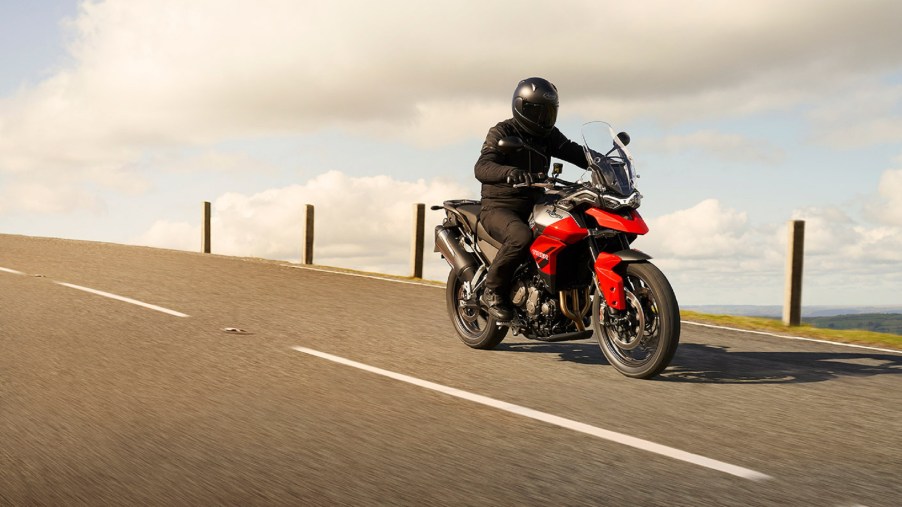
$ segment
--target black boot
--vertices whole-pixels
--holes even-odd
[[[479,301],[486,306],[488,313],[494,317],[497,321],[504,322],[510,322],[514,314],[503,296],[491,288],[486,288]]]

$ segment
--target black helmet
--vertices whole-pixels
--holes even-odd
[[[556,86],[543,78],[533,77],[519,82],[513,96],[512,103],[513,117],[518,127],[535,136],[544,136],[550,133],[555,124],[559,103]]]

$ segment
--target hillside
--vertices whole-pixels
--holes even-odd
[[[902,335],[902,314],[892,313],[870,313],[866,314],[842,315],[837,316],[804,318],[805,323],[819,328],[845,330],[854,329],[858,329],[884,333],[897,334]]]

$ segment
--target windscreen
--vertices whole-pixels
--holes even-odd
[[[633,167],[633,159],[627,148],[615,134],[611,126],[604,122],[597,121],[586,123],[582,128],[585,155],[596,178],[596,184],[601,184],[605,190],[613,192],[623,197],[629,196],[634,190],[635,173]]]

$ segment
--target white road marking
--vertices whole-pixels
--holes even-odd
[[[171,315],[178,317],[189,317],[189,315],[165,308],[114,294],[76,285],[62,282],[54,282],[60,285],[79,290],[105,297],[143,307]]]
[[[389,277],[350,272],[338,271],[309,267],[305,265],[300,265],[286,264],[285,266],[293,268],[319,272],[364,278],[373,279],[397,283],[422,286],[445,289],[445,284],[438,285],[410,280],[395,279]]]
[[[627,435],[510,403],[386,370],[308,348],[296,346],[294,350],[311,355],[428,389],[526,417],[635,448],[751,480],[757,481],[771,479],[768,475],[752,470]]]
[[[12,269],[0,267],[0,271],[6,272],[8,273],[20,275],[24,275],[24,273]]]
[[[793,340],[814,342],[818,343],[841,346],[864,349],[882,352],[898,354],[902,354],[902,351],[898,350],[881,348],[870,346],[861,345],[802,337],[783,335],[760,331],[738,329],[734,328],[694,322],[690,321],[680,321],[683,323],[711,328],[763,335]]]

